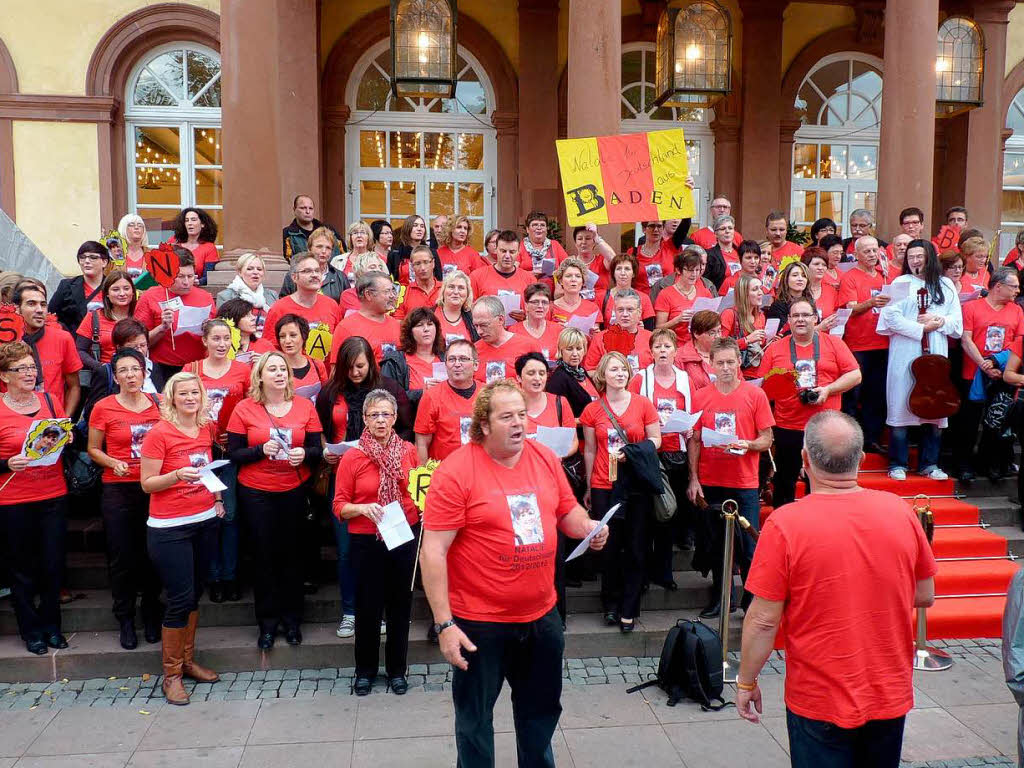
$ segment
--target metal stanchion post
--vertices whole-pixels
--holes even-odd
[[[914,671],[942,671],[950,668],[953,664],[953,658],[944,651],[927,646],[927,619],[925,607],[919,607],[917,611],[917,629],[913,667]],[[914,509],[924,530],[927,540],[931,544],[934,531],[934,523],[929,497],[923,494],[918,494],[915,498]]]
[[[732,669],[728,659],[729,645],[729,620],[730,616],[733,581],[734,551],[734,539],[735,527],[738,515],[738,503],[731,499],[722,502],[722,514],[725,530],[722,578],[722,588],[720,600],[720,625],[719,630],[722,648],[723,682],[732,683],[736,681],[736,670]]]

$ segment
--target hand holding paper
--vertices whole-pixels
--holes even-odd
[[[685,433],[692,429],[694,425],[698,422],[703,412],[699,411],[693,414],[688,413],[682,410],[674,410],[662,428],[662,433]]]
[[[567,457],[577,430],[567,427],[555,427],[537,426],[536,441],[548,447],[560,458]]]
[[[600,521],[598,525],[594,527],[566,559],[566,563],[580,556],[588,549],[593,538],[598,535],[622,504],[614,504],[606,513]]]
[[[574,315],[568,318],[565,326],[576,328],[586,335],[590,333],[596,323],[597,317],[596,312],[586,316],[578,316]]]
[[[378,531],[389,551],[415,538],[412,532],[400,503],[396,501],[383,507],[381,519],[377,523]]]

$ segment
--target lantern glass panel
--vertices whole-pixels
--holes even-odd
[[[949,105],[976,106],[982,104],[983,62],[983,46],[980,30],[972,20],[958,16],[951,16],[944,21],[938,30],[936,61],[936,101]]]

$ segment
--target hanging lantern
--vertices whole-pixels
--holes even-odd
[[[984,46],[981,30],[972,19],[960,16],[950,16],[939,26],[937,38],[937,53],[935,65],[936,77],[936,115],[942,117],[952,116],[982,105],[983,101],[982,93],[984,76]]]
[[[456,30],[457,12],[455,0],[391,0],[391,42],[392,64],[391,88],[395,97],[430,98],[454,98],[457,79],[457,59]]]
[[[658,97],[655,102],[656,106],[679,107],[708,107],[731,91],[732,28],[729,12],[713,0],[701,0],[682,7],[670,6],[662,12],[657,28],[656,79]]]

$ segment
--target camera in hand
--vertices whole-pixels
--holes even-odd
[[[813,405],[818,402],[819,394],[815,389],[810,388],[799,390],[798,397],[801,403],[805,405]]]

